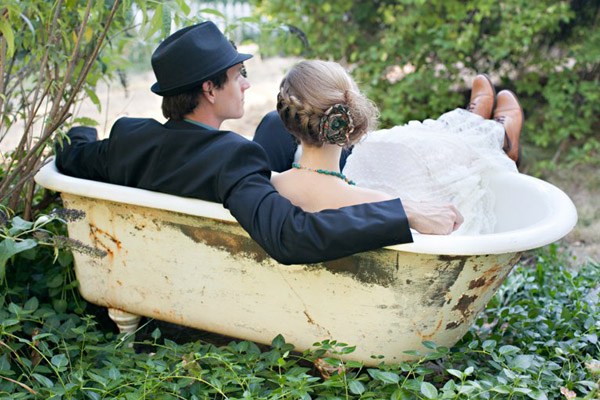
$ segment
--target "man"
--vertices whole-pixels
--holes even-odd
[[[57,152],[56,165],[64,173],[78,177],[223,203],[246,231],[276,260],[286,264],[319,262],[389,245],[413,241],[408,224],[421,231],[446,234],[462,222],[460,215],[452,206],[437,206],[421,210],[404,209],[399,199],[315,213],[305,213],[277,193],[271,184],[268,160],[263,147],[232,132],[219,130],[221,123],[228,118],[240,118],[243,114],[244,92],[251,86],[246,79],[243,64],[251,55],[239,53],[211,21],[179,30],[163,41],[152,55],[152,65],[157,81],[152,87],[153,92],[163,97],[162,110],[168,120],[164,125],[152,119],[121,118],[112,127],[109,139],[97,141],[95,129],[82,127],[74,128],[69,132],[70,142]]]

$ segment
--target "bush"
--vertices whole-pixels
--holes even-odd
[[[381,110],[383,128],[412,120],[433,117],[467,102],[470,80],[477,72],[488,72],[499,87],[517,91],[522,101],[526,115],[524,137],[527,142],[554,152],[551,162],[545,162],[542,167],[549,166],[560,159],[571,162],[599,163],[600,142],[598,138],[600,103],[599,81],[600,75],[600,32],[597,28],[600,4],[592,0],[553,1],[504,0],[500,2],[444,0],[427,1],[417,0],[362,2],[343,0],[289,2],[284,0],[255,0],[257,13],[277,24],[285,24],[291,32],[302,31],[306,41],[284,39],[288,52],[319,58],[331,59],[347,64],[356,78]],[[267,53],[271,48],[279,49],[283,42],[272,40],[272,34],[265,34],[260,50]]]
[[[151,2],[132,0],[92,1],[81,2],[73,1],[4,0],[0,6],[0,143],[11,133],[19,136],[18,144],[7,154],[0,154],[0,203],[30,220],[38,210],[31,209],[37,191],[32,178],[50,155],[53,141],[62,137],[71,125],[96,125],[96,121],[76,115],[76,106],[85,98],[89,98],[100,110],[101,104],[95,90],[99,81],[119,78],[125,83],[123,70],[130,62],[129,54],[135,54],[144,39],[159,35],[163,37],[169,34],[171,22],[180,23],[190,11],[184,0],[172,0],[165,2]]]

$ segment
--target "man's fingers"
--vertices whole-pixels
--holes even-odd
[[[445,235],[451,233],[460,227],[465,219],[455,206],[451,204],[446,204],[423,202],[415,206],[409,202],[404,203],[410,226],[421,233],[428,234],[440,234]]]
[[[452,205],[452,207],[455,212],[455,218],[454,225],[452,231],[456,231],[462,224],[464,222],[464,218],[460,212]]]

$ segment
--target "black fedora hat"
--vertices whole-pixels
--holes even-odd
[[[252,55],[239,53],[213,22],[207,21],[199,24],[184,28],[167,37],[157,48],[152,55],[151,62],[157,81],[150,89],[155,93],[162,96],[170,96],[185,92],[193,88],[208,78],[252,57]]]

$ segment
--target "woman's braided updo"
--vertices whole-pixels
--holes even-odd
[[[366,133],[376,128],[378,111],[374,104],[360,92],[356,84],[339,63],[315,60],[299,62],[289,71],[281,82],[277,105],[279,115],[288,130],[298,139],[309,145],[320,147],[324,143],[337,144],[341,146],[347,146],[353,144]]]

